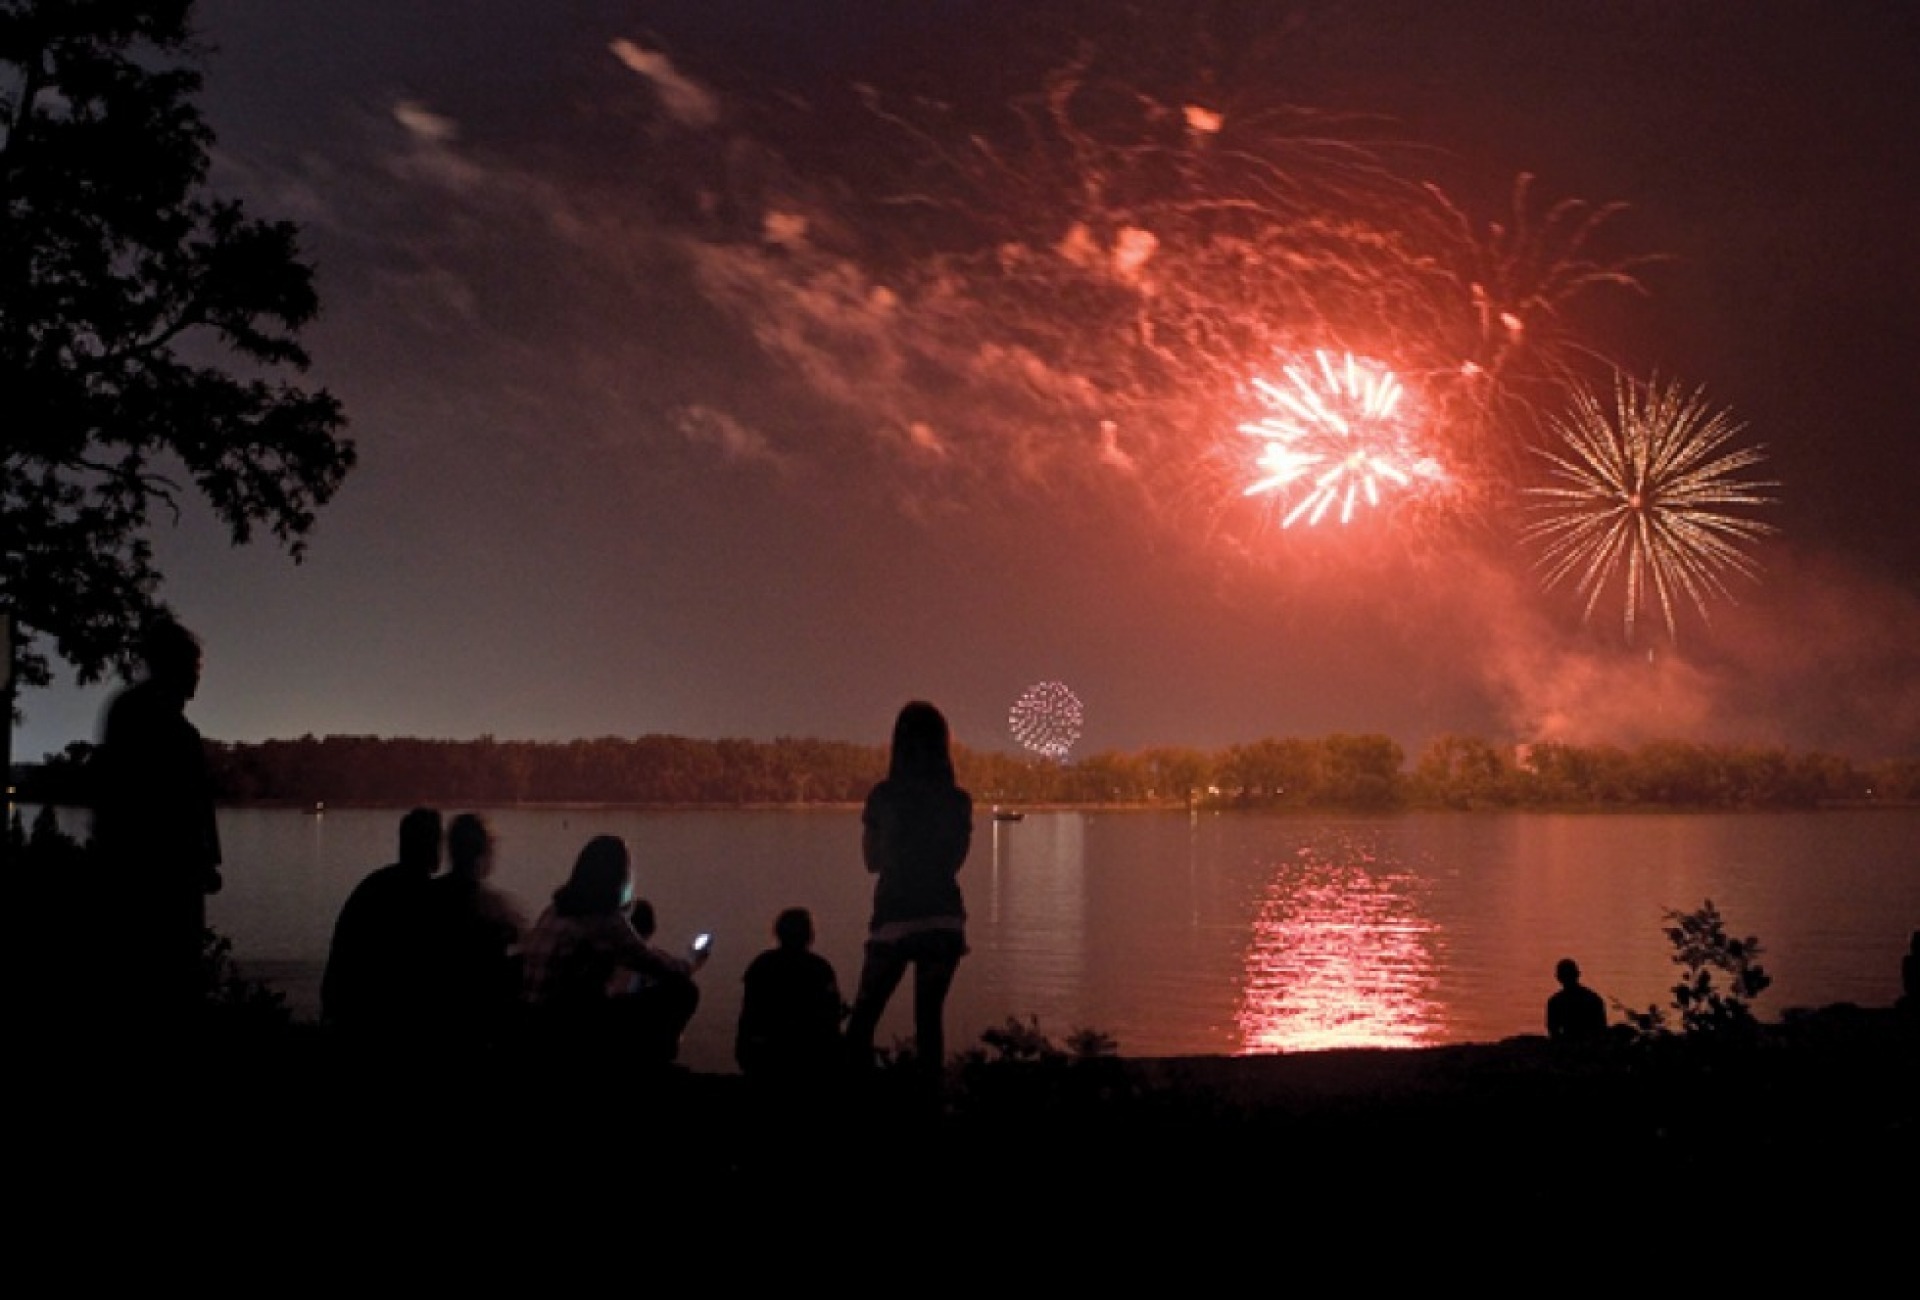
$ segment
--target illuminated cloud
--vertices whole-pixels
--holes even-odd
[[[458,138],[459,126],[453,119],[433,112],[415,101],[404,100],[396,103],[392,111],[394,119],[412,136],[426,145],[445,145]]]
[[[1184,109],[1184,118],[1189,129],[1202,134],[1216,134],[1222,128],[1224,119],[1222,114],[1197,105],[1187,105]]]
[[[906,426],[912,419],[892,404],[902,390],[901,376],[906,364],[899,347],[893,297],[852,262],[812,256],[769,255],[763,247],[693,243],[687,246],[697,283],[707,300],[737,319],[766,355],[784,365],[819,397],[850,410],[868,413],[883,425]]]
[[[1158,247],[1158,239],[1149,231],[1132,226],[1121,231],[1116,239],[1112,257],[1113,269],[1119,278],[1131,282],[1137,281],[1146,265]]]
[[[796,213],[776,211],[769,211],[764,216],[762,226],[764,239],[768,244],[797,249],[805,246],[810,223],[805,215]]]
[[[432,111],[416,101],[402,100],[393,105],[392,116],[405,133],[407,147],[389,160],[389,167],[397,175],[407,179],[423,180],[442,188],[462,191],[475,189],[485,184],[486,178],[482,170],[455,151],[461,134],[458,122],[452,118]]]
[[[652,84],[668,114],[683,126],[699,129],[713,125],[719,118],[719,104],[707,90],[677,70],[667,56],[625,39],[615,39],[609,47],[619,62]]]
[[[743,423],[727,412],[705,404],[694,404],[680,409],[674,413],[675,426],[690,444],[716,449],[724,460],[734,463],[754,463],[780,466],[786,461],[765,435]]]
[[[1101,463],[1131,474],[1137,472],[1138,467],[1134,458],[1119,446],[1118,427],[1112,420],[1102,420],[1100,424],[1099,457]]]

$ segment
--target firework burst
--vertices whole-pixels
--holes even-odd
[[[1436,462],[1414,451],[1411,424],[1401,410],[1405,391],[1392,371],[1372,360],[1316,351],[1313,364],[1284,365],[1285,385],[1257,377],[1252,385],[1269,410],[1265,417],[1240,425],[1240,431],[1264,441],[1256,463],[1262,475],[1243,490],[1249,496],[1272,492],[1299,493],[1282,520],[1285,528],[1302,519],[1315,525],[1337,504],[1340,523],[1349,522],[1358,503],[1378,507],[1383,495],[1410,490],[1443,476]]]
[[[1049,759],[1064,761],[1081,734],[1084,717],[1082,703],[1072,690],[1062,682],[1050,681],[1035,684],[1022,693],[1009,711],[1009,727],[1015,739],[1028,750]]]
[[[905,491],[1048,505],[1102,523],[1111,509],[1223,564],[1283,568],[1320,562],[1310,525],[1391,512],[1393,528],[1334,529],[1343,558],[1442,553],[1509,520],[1515,484],[1536,469],[1528,446],[1574,376],[1594,373],[1599,359],[1582,340],[1578,311],[1594,295],[1638,291],[1637,259],[1614,252],[1618,205],[1559,200],[1523,175],[1493,221],[1426,182],[1432,159],[1390,119],[1276,100],[1274,72],[1299,52],[1287,41],[1255,60],[1244,45],[1197,38],[1191,14],[1163,6],[1139,17],[1155,38],[1065,39],[1048,19],[994,86],[871,83],[817,155],[823,166],[774,171],[765,194],[748,190],[713,216],[721,233],[695,241],[704,292],[820,399],[852,413],[835,427],[872,431]],[[1291,398],[1360,422],[1349,434],[1286,406]],[[761,106],[769,130],[793,131],[792,105],[776,95]],[[1267,546],[1283,519],[1301,546]],[[1386,413],[1365,411],[1367,387],[1392,400]],[[800,439],[798,423],[775,420],[769,437]],[[1267,416],[1257,442],[1234,427]],[[688,195],[689,210],[709,211],[709,197]],[[766,218],[736,229],[735,210]]]
[[[1725,412],[1711,409],[1699,391],[1684,392],[1676,385],[1642,384],[1617,376],[1612,410],[1590,391],[1577,390],[1569,417],[1550,421],[1566,451],[1540,450],[1552,467],[1553,485],[1525,489],[1540,515],[1523,530],[1523,537],[1542,548],[1539,562],[1547,589],[1571,579],[1585,600],[1584,617],[1590,617],[1605,593],[1616,590],[1623,596],[1625,632],[1631,641],[1638,612],[1656,602],[1672,637],[1677,639],[1676,599],[1684,595],[1706,621],[1710,597],[1732,598],[1725,579],[1734,572],[1753,579],[1758,571],[1743,547],[1775,529],[1726,509],[1770,503],[1763,490],[1778,484],[1738,477],[1764,457],[1758,448],[1725,449],[1742,428]]]

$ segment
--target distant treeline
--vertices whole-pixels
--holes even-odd
[[[1911,803],[1920,797],[1920,759],[1861,765],[1831,754],[1662,740],[1628,748],[1561,744],[1505,745],[1453,734],[1433,740],[1410,767],[1400,744],[1385,736],[1335,734],[1317,738],[1268,739],[1215,751],[1170,747],[1099,753],[1071,761],[957,748],[959,778],[979,799],[993,803],[1288,808],[1806,808],[1838,803]],[[559,742],[393,739],[349,735],[249,743],[208,742],[221,799],[226,803],[496,807],[520,804],[591,803],[679,806],[857,804],[886,769],[885,747],[806,739],[704,740],[654,735]],[[90,743],[77,742],[39,764],[16,768],[17,798],[22,802],[85,805]]]

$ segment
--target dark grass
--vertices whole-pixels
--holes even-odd
[[[217,1208],[337,1217],[467,1206],[487,1218],[556,1210],[617,1217],[627,1210],[731,1216],[1033,1224],[1068,1211],[1133,1219],[1158,1213],[1334,1215],[1411,1195],[1428,1216],[1479,1204],[1511,1213],[1567,1201],[1735,1216],[1749,1201],[1769,1216],[1901,1203],[1911,1223],[1920,1134],[1920,1024],[1895,1011],[1843,1006],[1792,1016],[1740,1044],[1616,1042],[1571,1051],[1529,1036],[1483,1045],[1242,1057],[1135,1059],[1104,1055],[1007,1060],[970,1052],[933,1092],[902,1065],[838,1079],[810,1094],[767,1093],[737,1075],[650,1068],[603,1056],[352,1052],[317,1025],[247,1026],[145,1052],[108,1036],[42,1038],[16,1066],[9,1147],[12,1176],[46,1203],[186,1185]]]

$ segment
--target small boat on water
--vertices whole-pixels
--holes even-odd
[[[1019,810],[995,806],[992,813],[993,819],[998,822],[1018,822],[1024,819],[1025,813]]]

